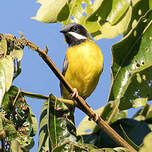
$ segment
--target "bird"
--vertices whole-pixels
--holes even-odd
[[[84,100],[92,94],[98,83],[101,74],[103,70],[103,55],[100,49],[95,42],[91,39],[89,34],[85,27],[78,23],[70,23],[68,24],[63,26],[60,32],[63,33],[63,34],[68,45],[65,56],[62,71],[62,73],[65,78],[70,84],[74,89],[74,93],[71,95],[67,90],[62,83],[61,81],[60,84],[60,90],[62,98],[67,99],[72,99],[70,98],[76,96],[80,95]],[[70,111],[74,112],[75,107],[70,105],[66,104]]]

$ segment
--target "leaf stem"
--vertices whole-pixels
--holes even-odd
[[[31,98],[42,99],[46,100],[50,97],[44,95],[33,93],[21,90],[20,91],[23,95]]]

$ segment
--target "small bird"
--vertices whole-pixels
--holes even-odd
[[[69,46],[66,52],[66,53],[63,66],[62,73],[65,77],[65,78],[71,85],[74,89],[74,93],[73,93],[72,97],[80,95],[83,99],[85,99],[90,96],[98,84],[99,78],[103,70],[103,57],[102,53],[100,49],[90,38],[89,34],[85,28],[80,24],[76,23],[71,23],[66,25],[62,28],[60,32],[64,34],[65,39]],[[60,83],[60,89],[62,98],[67,99],[71,99],[70,95],[66,88],[65,88],[61,82]],[[69,110],[74,112],[74,108],[70,105],[68,105]]]

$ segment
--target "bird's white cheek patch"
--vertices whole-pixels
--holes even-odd
[[[67,32],[74,37],[79,40],[86,39],[88,38],[80,34],[73,32]]]

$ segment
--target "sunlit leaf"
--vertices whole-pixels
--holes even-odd
[[[149,152],[151,149],[152,144],[151,146],[152,137],[152,133],[150,133],[144,138],[144,142],[142,143],[144,143],[143,147],[138,151],[140,152]]]
[[[14,66],[13,61],[11,57],[12,56],[7,56],[1,59],[0,60],[0,64],[2,65],[5,75],[5,86],[6,86],[5,90],[8,91],[12,83],[14,71]]]
[[[1,33],[0,36],[0,57],[5,56],[7,52],[7,42],[5,38]]]
[[[100,129],[94,121],[90,121],[88,116],[86,116],[80,123],[77,129],[77,134],[79,135],[90,134],[94,132],[96,132]],[[114,103],[108,103],[107,105],[96,110],[94,111],[97,113],[101,116],[102,119],[109,122],[109,118],[113,112],[113,111],[115,107]],[[114,115],[112,119],[110,121],[111,123],[119,119],[126,118],[127,116],[127,115],[126,111],[121,111],[117,110]]]
[[[139,0],[136,2],[135,3],[132,9],[132,13],[131,20],[129,24],[128,28],[125,32],[125,36],[129,31],[130,33],[130,30],[134,28],[137,24],[140,18],[145,15],[145,14],[149,9],[150,7],[148,3],[149,3],[148,0]],[[134,4],[134,1],[133,2]]]
[[[41,6],[37,13],[35,17],[32,18],[35,19],[39,21],[47,23],[52,22],[57,22],[58,20],[58,16],[59,14],[64,8],[67,4],[67,0],[38,0],[38,1],[41,5]],[[62,14],[62,19],[64,15],[65,18],[65,14],[66,13]],[[68,11],[68,6],[67,9],[64,11]],[[62,21],[61,17],[60,18]]]
[[[124,13],[125,15],[125,13],[129,7],[130,3],[130,1],[126,0],[113,0],[112,7],[112,8],[107,18],[107,21],[110,22],[111,25],[113,25],[117,23],[123,15]]]
[[[152,63],[151,56],[151,50],[152,40],[151,42],[152,26],[151,20],[152,18],[152,11],[150,11],[142,18],[141,19],[135,29],[133,29],[131,33],[125,38],[121,41],[113,46],[112,49],[113,58],[112,73],[112,86],[109,100],[121,99],[120,105],[122,109],[126,109],[130,107],[132,107],[132,103],[136,98],[140,98],[142,97],[144,98],[152,96],[149,94],[150,90],[151,73],[151,67]],[[138,77],[137,76],[137,72],[138,74],[139,72]]]

